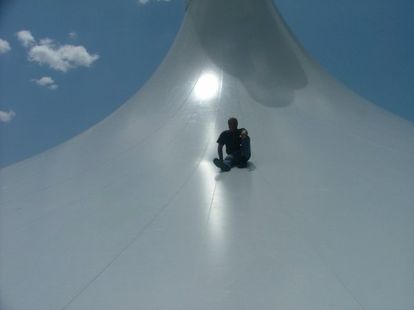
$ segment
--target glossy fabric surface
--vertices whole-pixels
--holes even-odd
[[[250,309],[376,309],[412,310],[414,301],[414,126],[362,99],[345,88],[322,70],[297,44],[269,0],[191,0],[181,30],[168,56],[146,86],[114,113],[79,136],[38,156],[0,170],[0,308],[5,310],[38,309]],[[252,156],[248,168],[222,173],[211,163],[217,150],[216,140],[231,116],[238,117],[240,127],[249,129],[252,146]]]

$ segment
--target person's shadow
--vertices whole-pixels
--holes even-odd
[[[247,167],[245,168],[241,168],[244,169],[249,169],[247,170],[252,171],[256,170],[256,165],[252,162],[249,161],[247,164]]]
[[[232,168],[230,171],[225,172],[223,171],[219,171],[215,177],[215,179],[216,181],[220,181],[228,174],[234,169],[239,169],[246,170],[250,172],[256,170],[256,166],[253,162],[249,161],[248,160],[246,167],[241,167],[243,168],[237,167],[238,166]]]

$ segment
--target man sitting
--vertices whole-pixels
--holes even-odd
[[[229,130],[226,130],[221,133],[217,141],[218,145],[218,154],[219,158],[214,158],[213,163],[223,171],[229,171],[232,167],[237,166],[242,168],[247,166],[247,162],[251,156],[250,147],[250,138],[246,129],[242,128],[238,130],[238,122],[236,118],[230,118],[228,121]],[[223,148],[224,144],[226,148],[227,157],[223,160]]]

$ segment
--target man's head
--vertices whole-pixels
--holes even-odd
[[[230,131],[234,131],[237,130],[238,124],[238,120],[235,118],[233,117],[228,119],[228,126]]]

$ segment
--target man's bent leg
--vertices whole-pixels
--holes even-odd
[[[234,165],[234,159],[233,155],[228,155],[223,161],[223,166],[225,166],[221,169],[227,171],[231,169]]]
[[[241,151],[239,150],[236,151],[226,157],[225,161],[224,159],[225,164],[231,168],[235,166],[237,166],[243,161],[243,157]]]
[[[213,161],[214,164],[223,171],[229,171],[230,169],[230,167],[224,163],[224,161],[217,158],[216,157]]]
[[[238,151],[234,152],[231,154],[227,155],[225,159],[221,162],[218,158],[213,161],[216,166],[221,168],[222,171],[229,171],[232,167],[237,166],[238,166],[242,159],[241,153],[238,149]]]

